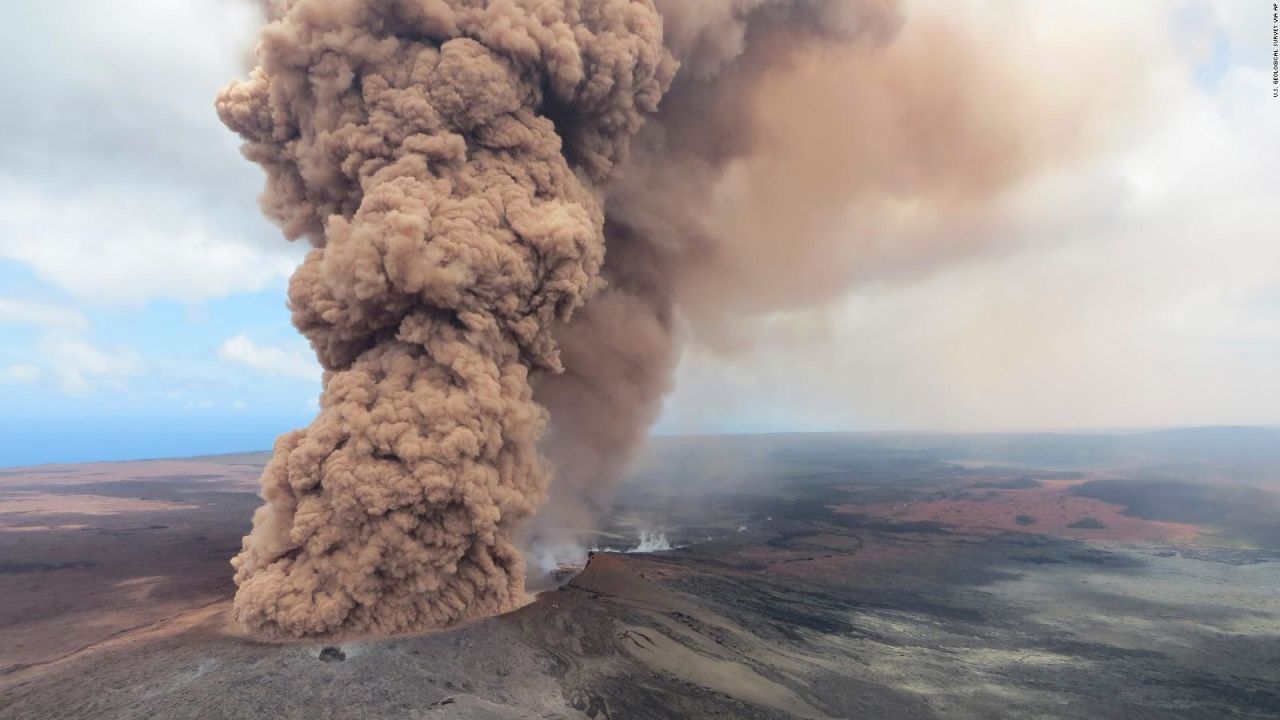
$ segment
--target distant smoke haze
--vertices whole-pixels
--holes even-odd
[[[526,544],[572,545],[571,537],[591,525],[661,410],[684,347],[727,357],[746,355],[761,337],[779,354],[792,345],[785,322],[764,322],[780,314],[825,306],[857,287],[897,281],[995,251],[1014,242],[1004,231],[1018,191],[1031,182],[1085,159],[1118,139],[1144,92],[1142,57],[1129,57],[1113,30],[1063,27],[1099,39],[1098,52],[1069,71],[1041,69],[1032,62],[1041,50],[1063,43],[1044,33],[983,24],[979,18],[928,5],[911,17],[895,2],[756,0],[692,2],[659,1],[667,44],[683,66],[670,91],[636,136],[627,159],[607,184],[608,288],[557,332],[567,372],[535,378],[535,396],[551,413],[545,449],[555,469],[550,501],[526,532]],[[825,366],[813,383],[838,382],[840,369]],[[774,380],[779,395],[795,381],[783,370]],[[792,356],[787,361],[799,370],[808,361]]]
[[[671,544],[665,532],[655,531],[644,531],[642,530],[639,535],[639,540],[637,545],[624,551],[630,553],[650,553],[668,551],[679,547]]]

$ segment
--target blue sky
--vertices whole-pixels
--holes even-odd
[[[1280,322],[1280,255],[1273,199],[1280,195],[1280,103],[1269,96],[1269,3],[1151,1],[1098,5],[1099,18],[1146,38],[1155,92],[1139,126],[1090,163],[1023,190],[1006,228],[1015,249],[950,265],[922,278],[858,288],[831,306],[757,318],[751,348],[732,355],[691,344],[659,433],[851,429],[1040,429],[1280,421]],[[287,276],[305,248],[287,243],[256,209],[261,172],[238,156],[236,139],[216,120],[211,99],[228,79],[243,74],[258,20],[250,3],[227,1],[85,3],[19,0],[0,31],[0,59],[11,71],[0,81],[0,341],[0,465],[203,454],[268,448],[276,435],[310,420],[319,388],[319,370],[283,307]]]
[[[276,434],[305,423],[314,411],[320,375],[303,342],[292,332],[279,281],[261,290],[194,302],[154,299],[135,306],[88,305],[79,310],[77,300],[40,281],[26,268],[8,261],[0,265],[0,273],[9,288],[27,289],[50,307],[65,308],[66,317],[43,318],[40,323],[8,322],[0,349],[0,365],[12,376],[0,385],[1,433],[6,439],[0,463],[9,464],[201,454],[268,447]],[[24,307],[0,306],[0,316],[14,317]]]
[[[261,174],[238,156],[236,139],[219,125],[211,104],[217,89],[239,71],[257,21],[246,3],[126,3],[122,6],[19,2],[16,19],[3,32],[5,61],[31,71],[6,74],[0,88],[9,100],[0,114],[6,137],[0,153],[0,395],[0,465],[184,455],[267,448],[278,433],[306,423],[315,406],[320,374],[304,342],[292,330],[284,303],[286,277],[304,249],[287,245],[255,209]]]

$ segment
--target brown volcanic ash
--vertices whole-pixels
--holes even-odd
[[[539,513],[523,541],[545,559],[562,551],[571,561],[584,531],[588,531],[661,410],[662,399],[674,384],[673,375],[680,353],[680,318],[695,318],[709,296],[696,297],[682,291],[681,284],[717,281],[711,276],[724,270],[709,263],[703,248],[717,229],[705,225],[710,196],[721,183],[733,149],[747,156],[754,151],[743,135],[752,120],[746,108],[762,75],[786,65],[799,49],[855,42],[865,35],[889,33],[897,22],[896,3],[838,0],[658,0],[667,45],[682,64],[673,91],[639,134],[643,141],[607,186],[608,248],[604,269],[607,288],[555,334],[563,352],[565,372],[535,378],[535,398],[550,411],[550,427],[544,446],[554,466],[551,500]],[[778,236],[770,240],[784,254],[794,238]],[[804,210],[817,211],[818,198]],[[786,281],[804,283],[800,276]]]
[[[535,378],[535,398],[551,411],[546,450],[555,467],[549,502],[529,529],[528,545],[572,548],[630,460],[662,407],[683,343],[734,353],[749,343],[752,318],[832,301],[860,282],[874,282],[918,272],[998,245],[999,201],[1028,180],[1097,145],[1133,90],[1128,72],[1103,47],[1068,76],[1047,81],[1017,54],[1033,41],[978,24],[948,2],[908,18],[892,0],[654,0],[664,20],[664,42],[682,66],[658,113],[645,122],[622,165],[607,184],[607,288],[556,333],[567,371]]]
[[[264,502],[237,558],[235,614],[244,626],[271,635],[388,632],[434,627],[512,608],[522,601],[524,566],[511,534],[546,498],[547,472],[537,447],[547,413],[533,400],[529,373],[562,369],[552,330],[601,287],[604,213],[595,185],[604,179],[669,83],[675,67],[661,43],[661,21],[651,5],[623,0],[410,1],[300,0],[274,4],[258,51],[259,65],[248,81],[233,83],[217,98],[220,117],[247,141],[243,153],[269,173],[263,206],[291,238],[307,236],[315,246],[289,283],[294,323],[310,340],[326,370],[320,413],[309,428],[281,436],[262,480]]]

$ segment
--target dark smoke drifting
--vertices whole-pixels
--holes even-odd
[[[545,449],[555,468],[550,501],[530,525],[526,542],[547,565],[581,552],[581,540],[660,412],[683,345],[737,354],[751,345],[753,324],[775,312],[813,307],[837,299],[855,285],[918,273],[996,245],[997,207],[1004,194],[1097,143],[1101,117],[1116,122],[1119,98],[1136,94],[1100,49],[1097,69],[1046,85],[1015,58],[1019,39],[965,25],[962,3],[942,2],[940,20],[926,10],[908,19],[894,0],[654,0],[664,22],[664,42],[682,66],[658,112],[646,119],[626,158],[606,183],[607,289],[556,331],[567,371],[535,378],[535,399],[551,411]]]
[[[1076,113],[1049,112],[1049,100],[1088,106],[1058,84],[1043,98],[978,41],[926,23],[905,25],[895,2],[884,0],[469,0],[467,0],[286,0],[272,3],[253,75],[220,94],[218,113],[246,142],[243,153],[268,171],[264,208],[292,239],[306,236],[315,247],[289,283],[293,318],[326,369],[320,414],[309,428],[280,437],[262,480],[264,501],[235,565],[237,619],[269,636],[388,632],[436,627],[513,608],[524,600],[524,562],[518,549],[577,544],[658,415],[684,343],[737,349],[742,325],[758,315],[830,301],[856,282],[910,271],[966,252],[990,200],[1088,134]]]
[[[664,22],[665,43],[681,64],[681,71],[658,113],[648,119],[624,164],[607,185],[608,247],[604,272],[608,287],[569,323],[556,329],[567,372],[536,378],[535,398],[550,410],[551,424],[544,447],[555,468],[551,500],[532,524],[526,541],[544,561],[571,558],[581,546],[578,535],[590,527],[660,413],[662,397],[672,388],[683,323],[697,319],[727,293],[691,293],[698,284],[730,280],[712,253],[718,241],[729,247],[746,238],[711,225],[715,194],[723,185],[731,161],[756,153],[748,107],[764,75],[790,64],[799,50],[857,42],[868,35],[889,36],[897,23],[895,4],[860,0],[656,0]],[[743,219],[748,226],[779,209],[768,197]],[[798,239],[785,232],[766,239],[784,255]],[[823,211],[818,198],[782,219],[795,222],[797,215]],[[808,185],[805,177],[789,177],[784,182]],[[804,284],[804,277],[788,277],[782,283]],[[802,115],[810,110],[802,105],[786,110]]]

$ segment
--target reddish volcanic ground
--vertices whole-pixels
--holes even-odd
[[[64,718],[451,718],[462,720],[649,718],[871,718],[879,720],[1034,717],[1059,719],[1270,720],[1277,717],[1280,620],[1280,498],[1263,471],[1242,476],[1236,465],[1174,463],[1122,472],[1116,463],[1070,466],[952,464],[937,458],[945,438],[885,438],[826,435],[659,439],[634,480],[622,488],[589,545],[626,550],[598,553],[579,574],[515,612],[421,635],[272,643],[250,638],[230,624],[232,558],[259,504],[256,481],[267,455],[0,469],[0,716],[5,720]],[[1099,456],[1098,438],[1036,438],[1021,441],[1026,452]],[[1280,457],[1277,449],[1232,448],[1228,458]],[[639,553],[640,539],[657,533],[672,549]],[[971,457],[1009,439],[978,438]],[[1229,469],[1255,486],[1218,481]]]
[[[1188,524],[1144,519],[1123,514],[1125,507],[1071,494],[1071,489],[1086,480],[1039,480],[1039,487],[1023,489],[970,488],[949,498],[915,502],[842,505],[835,508],[839,512],[870,516],[900,522],[936,522],[955,529],[980,533],[1017,532],[1052,535],[1085,540],[1191,543],[1205,533],[1204,527]],[[1070,527],[1082,521],[1093,527]],[[1090,518],[1104,527],[1086,521]]]

